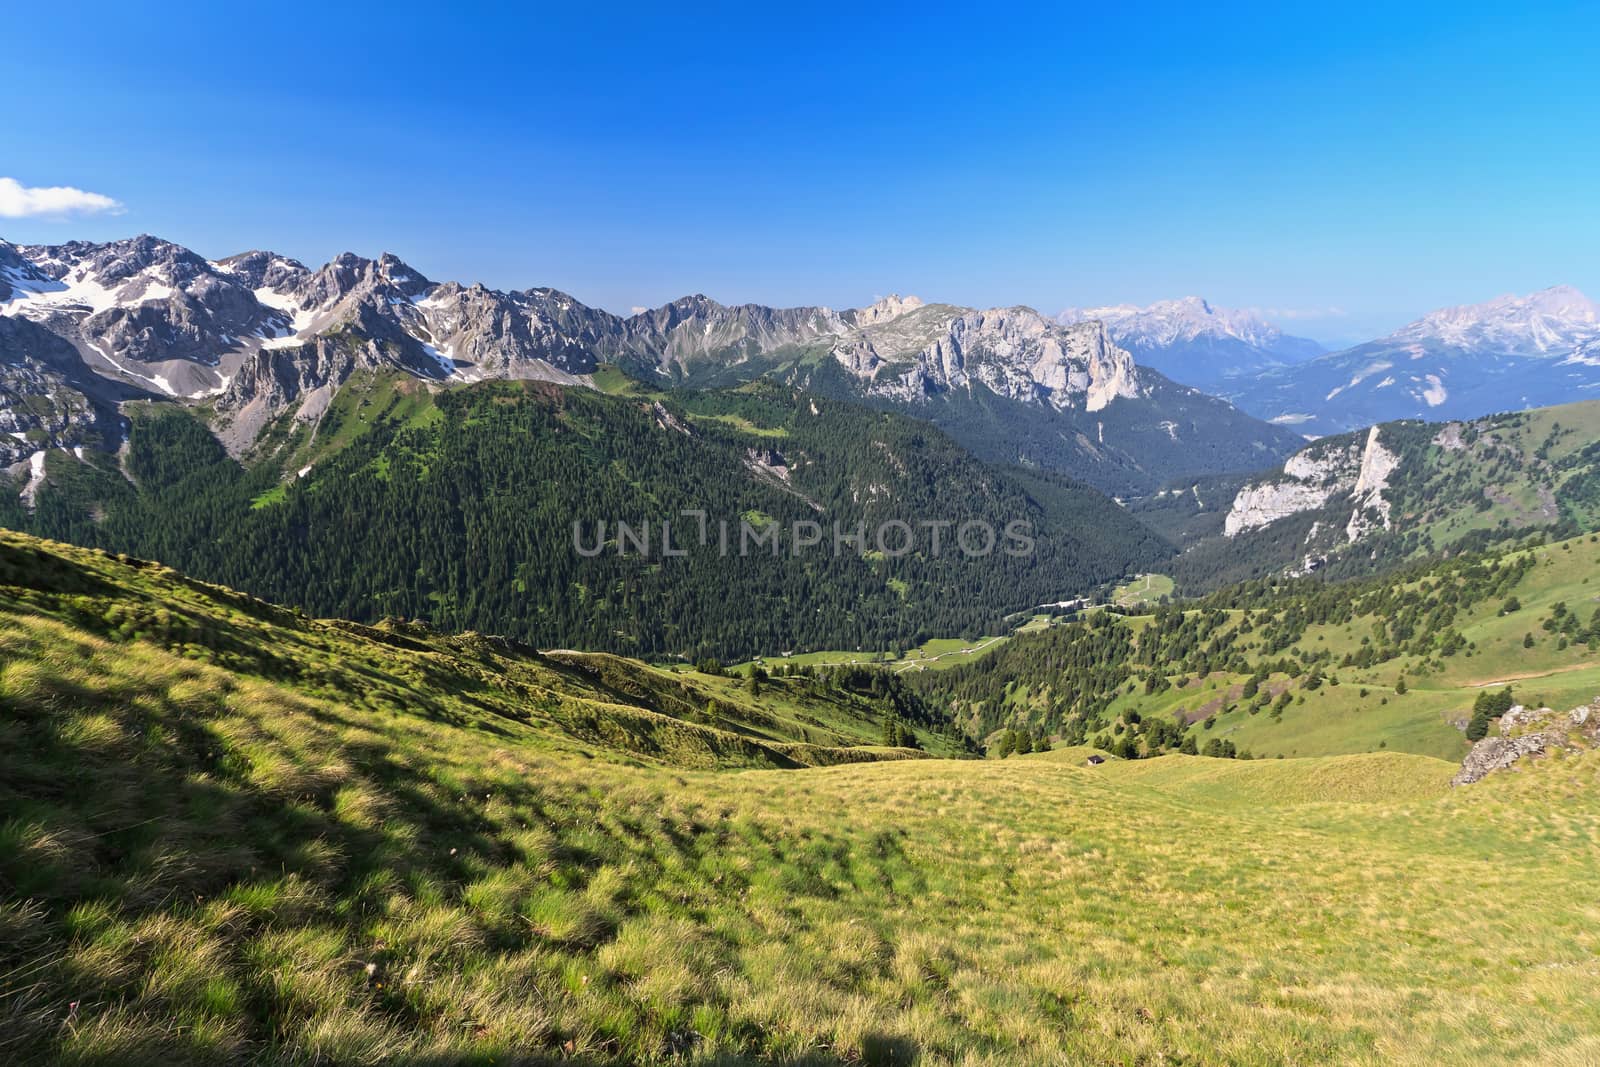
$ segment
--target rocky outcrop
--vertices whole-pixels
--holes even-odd
[[[1100,411],[1118,397],[1135,397],[1142,393],[1137,370],[1130,355],[1114,345],[1099,322],[1063,326],[1026,307],[981,310],[926,304],[914,297],[891,296],[862,309],[840,312],[822,307],[775,309],[754,305],[727,307],[696,295],[621,321],[619,334],[597,338],[593,343],[603,358],[693,380],[759,359],[813,353],[829,356],[859,382],[866,395],[912,403],[945,391],[981,386],[1007,399]]]
[[[1513,707],[1500,719],[1498,736],[1486,737],[1473,745],[1451,785],[1465,785],[1479,781],[1490,774],[1504,770],[1527,758],[1540,756],[1553,751],[1582,751],[1593,747],[1600,738],[1600,698],[1591,703],[1561,714],[1548,707],[1532,709],[1519,705]]]
[[[1390,475],[1399,467],[1400,459],[1381,444],[1379,427],[1373,426],[1369,430],[1363,450],[1356,482],[1350,491],[1352,512],[1345,529],[1349,542],[1357,542],[1370,530],[1380,526],[1384,529],[1390,528],[1390,505],[1384,494],[1388,487]]]
[[[37,324],[22,319],[0,318],[0,466],[11,466],[47,449],[115,448],[122,437],[122,420],[116,412],[117,401],[140,394],[97,378],[83,364],[76,350],[67,342]]]
[[[1451,785],[1461,785],[1474,783],[1493,772],[1507,768],[1525,757],[1543,753],[1549,745],[1544,734],[1535,734],[1514,738],[1500,737],[1486,738],[1476,743],[1465,758],[1461,769],[1452,779]]]
[[[1290,457],[1285,463],[1280,476],[1264,482],[1248,484],[1237,493],[1224,524],[1224,535],[1231,537],[1301,513],[1320,509],[1336,495],[1349,492],[1361,474],[1358,452],[1346,441],[1318,442]]]
[[[1224,523],[1224,535],[1233,537],[1301,513],[1320,510],[1334,504],[1351,508],[1343,528],[1348,543],[1357,543],[1374,530],[1390,528],[1390,503],[1386,496],[1391,477],[1400,466],[1400,457],[1383,445],[1380,427],[1372,427],[1359,445],[1353,437],[1334,438],[1312,444],[1287,460],[1279,477],[1245,485],[1236,496]]]
[[[859,329],[831,345],[831,356],[862,381],[865,393],[889,399],[915,401],[941,392],[981,386],[1007,399],[1099,412],[1118,397],[1138,397],[1145,393],[1131,355],[1114,345],[1100,322],[1060,325],[1025,307],[974,310],[893,297],[847,317]]]
[[[1232,538],[1241,533],[1262,527],[1306,511],[1316,510],[1325,504],[1334,491],[1334,487],[1307,484],[1286,480],[1282,480],[1246,487],[1237,494],[1224,521],[1224,535]]]

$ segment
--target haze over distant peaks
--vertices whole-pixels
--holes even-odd
[[[1586,342],[1600,338],[1600,305],[1571,285],[1558,285],[1524,296],[1508,294],[1480,303],[1438,309],[1393,333],[1388,341],[1434,341],[1462,348],[1477,349],[1492,347],[1507,354],[1544,355],[1572,350]]]
[[[1505,295],[1484,302],[1438,309],[1382,338],[1268,373],[1230,393],[1230,398],[1250,412],[1307,432],[1332,433],[1397,418],[1467,418],[1600,396],[1600,305],[1574,287],[1560,284],[1525,296]]]
[[[1203,387],[1214,387],[1276,367],[1315,357],[1326,350],[1315,341],[1290,335],[1254,310],[1220,308],[1195,295],[1141,307],[1127,304],[1088,308],[1068,308],[1056,317],[1062,323],[1102,320],[1116,344],[1131,351],[1137,360],[1183,383]]]

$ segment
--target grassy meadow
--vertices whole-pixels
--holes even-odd
[[[1449,761],[1396,752],[1254,762],[1177,756],[1088,767],[1083,747],[997,760],[881,759],[866,710],[747,694],[735,679],[687,678],[618,660],[526,652],[487,640],[317,622],[145,565],[5,534],[0,547],[0,1061],[87,1063],[608,1063],[1009,1064],[1591,1062],[1600,1055],[1600,910],[1590,890],[1600,876],[1600,755],[1558,759],[1452,791]],[[723,727],[685,718],[702,697],[730,706]],[[791,737],[800,713],[821,719],[832,747]]]

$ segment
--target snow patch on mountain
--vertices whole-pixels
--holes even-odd
[[[1057,316],[1058,321],[1066,324],[1097,320],[1104,322],[1117,343],[1154,347],[1163,347],[1204,338],[1215,339],[1231,338],[1271,353],[1283,342],[1285,335],[1281,329],[1252,310],[1219,308],[1197,295],[1179,299],[1162,301],[1143,307],[1128,304],[1086,308],[1068,308]]]
[[[1490,349],[1512,355],[1539,356],[1571,351],[1584,342],[1600,336],[1600,305],[1572,286],[1559,285],[1526,296],[1506,295],[1481,303],[1439,309],[1402,328],[1388,339],[1398,343],[1413,343],[1418,354],[1426,354],[1428,342],[1464,349]]]

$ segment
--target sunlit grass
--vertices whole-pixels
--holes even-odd
[[[479,694],[427,653],[408,652],[371,675],[375,687],[406,678],[408,701],[394,708],[345,683],[337,648],[285,623],[257,631],[305,669],[278,675],[201,664],[151,642],[104,639],[39,612],[8,610],[0,624],[0,1060],[116,1063],[648,1061],[981,1064],[1590,1062],[1600,1055],[1600,909],[1591,892],[1600,874],[1600,755],[1560,758],[1452,791],[1448,762],[1398,753],[1248,763],[1176,757],[1085,767],[1081,748],[996,761],[908,760],[793,770],[680,768],[564,732],[556,720],[489,715],[462,697]]]

